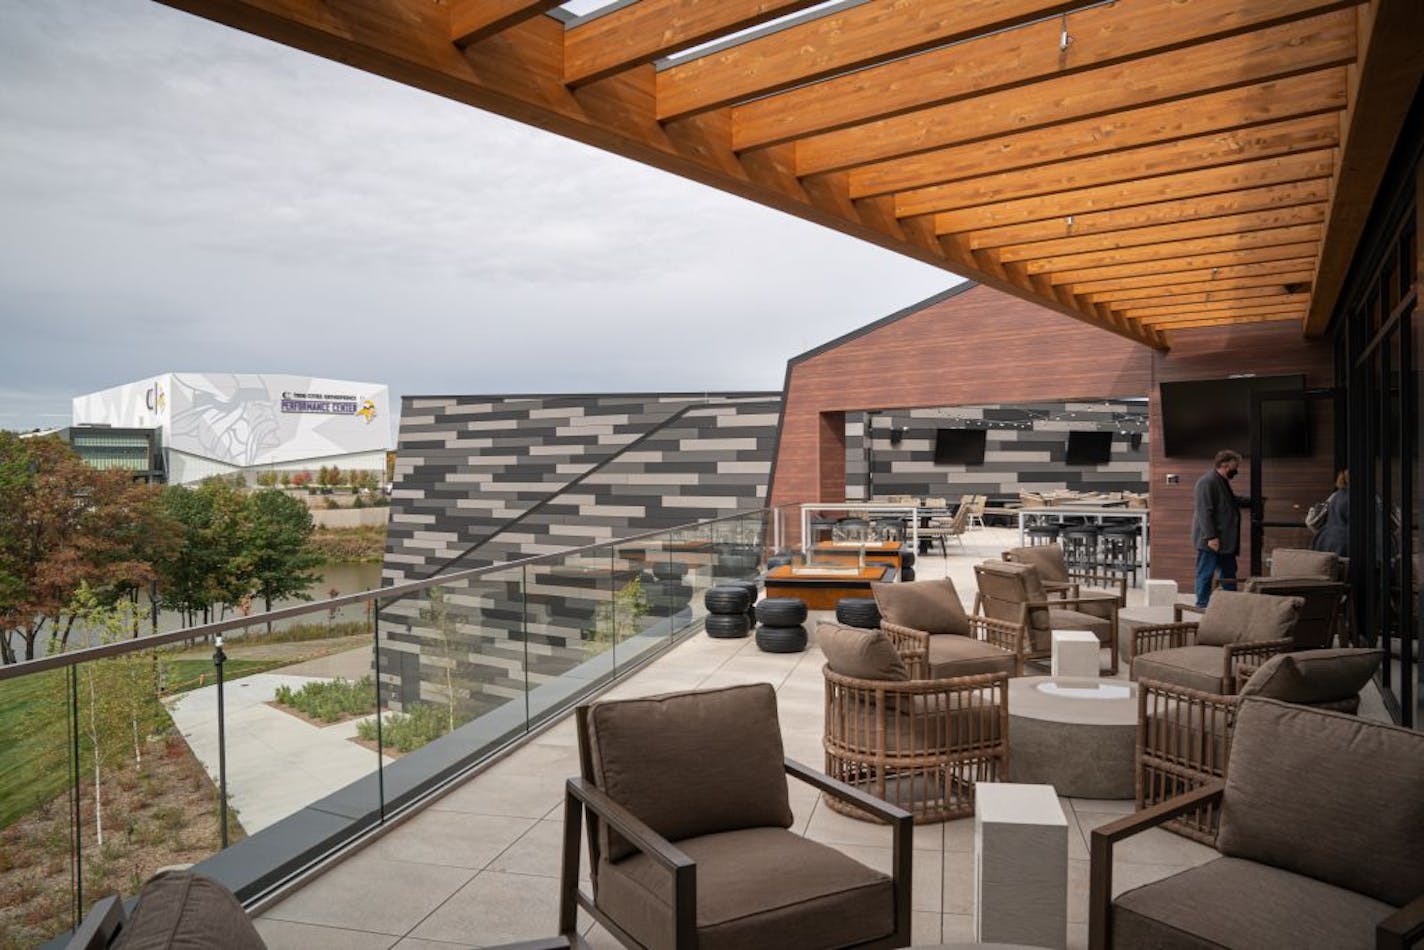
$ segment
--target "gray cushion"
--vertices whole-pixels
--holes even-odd
[[[1305,549],[1277,548],[1272,552],[1269,570],[1270,576],[1280,578],[1317,578],[1334,581],[1340,579],[1339,558],[1333,552]]]
[[[758,948],[833,948],[884,937],[894,930],[893,884],[889,878],[858,863],[840,851],[779,829],[759,828],[698,837],[679,842],[678,847],[697,863],[697,946],[702,950],[754,950]],[[673,947],[670,875],[645,856],[638,855],[616,863],[600,862],[595,903],[647,947]]]
[[[220,947],[235,950],[264,950],[265,944],[240,904],[226,887],[209,877],[190,871],[174,871],[157,874],[139,892],[137,909],[111,946],[114,950],[167,950],[173,948]]]
[[[937,679],[1000,672],[1014,675],[1017,661],[1015,654],[975,638],[951,635],[939,635],[929,637],[927,659],[930,678]]]
[[[968,635],[970,631],[967,615],[952,582],[947,578],[942,580],[915,581],[904,583],[871,583],[871,589],[883,620],[896,625],[932,634],[947,634]]]
[[[1132,677],[1137,680],[1151,679],[1219,695],[1229,693],[1228,685],[1222,679],[1224,660],[1223,651],[1218,647],[1188,646],[1155,651],[1139,655],[1132,661]]]
[[[1253,860],[1318,879],[1398,907],[1424,893],[1424,777],[1424,733],[1253,696],[1240,702],[1228,765],[1217,846],[1224,855]]]
[[[1299,598],[1274,596],[1236,591],[1218,590],[1213,593],[1206,609],[1199,620],[1196,641],[1197,645],[1222,646],[1243,642],[1255,642],[1289,637],[1302,603]]]
[[[891,641],[883,631],[852,628],[822,620],[816,627],[817,641],[832,671],[844,676],[866,680],[887,680],[902,681],[910,679],[909,673]]]
[[[1325,703],[1356,697],[1382,663],[1383,650],[1347,648],[1281,654],[1271,658],[1256,671],[1240,690],[1240,696],[1258,695],[1291,703],[1308,704]]]
[[[594,703],[588,711],[588,728],[594,784],[668,840],[761,826],[790,827],[792,819],[784,770],[784,758],[774,690],[769,684],[761,683],[646,698]],[[615,861],[633,852],[631,844],[604,827],[606,854]]]
[[[1069,581],[1069,573],[1062,547],[1058,543],[1012,548],[1005,552],[1005,561],[1028,565],[1036,568],[1042,581],[1049,582],[1065,583]]]
[[[1113,947],[1169,950],[1231,947],[1243,950],[1275,950],[1287,946],[1295,950],[1342,950],[1374,948],[1374,926],[1394,910],[1388,905],[1317,880],[1249,861],[1221,858],[1122,894],[1112,905]]]

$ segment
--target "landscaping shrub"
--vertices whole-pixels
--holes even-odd
[[[447,707],[431,704],[413,704],[406,713],[390,713],[385,716],[382,734],[384,747],[403,753],[412,751],[447,733],[450,725],[450,713]],[[357,731],[358,737],[365,741],[375,742],[377,737],[376,722],[372,719],[358,723]]]
[[[286,686],[279,686],[276,691],[275,700],[280,704],[292,707],[312,718],[327,722],[336,722],[349,717],[369,713],[375,710],[374,686],[370,675],[359,680],[351,681],[340,679],[329,681],[313,681],[296,690]]]

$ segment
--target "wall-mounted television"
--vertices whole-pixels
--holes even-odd
[[[936,433],[934,462],[938,465],[961,464],[983,464],[985,457],[987,430],[981,429],[952,429],[940,428]]]
[[[1109,431],[1069,431],[1065,463],[1071,465],[1093,465],[1104,464],[1110,461],[1113,432]]]
[[[1176,381],[1160,383],[1164,454],[1169,457],[1210,458],[1218,451],[1229,448],[1245,454],[1250,454],[1250,422],[1253,392],[1300,392],[1300,398],[1265,401],[1262,407],[1262,452],[1268,457],[1307,457],[1311,455],[1311,440],[1309,404],[1304,395],[1305,376],[1297,374]]]

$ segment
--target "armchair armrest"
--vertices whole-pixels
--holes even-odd
[[[1183,614],[1188,613],[1196,615],[1200,615],[1204,613],[1205,608],[1198,607],[1193,604],[1176,603],[1173,605],[1174,621],[1179,623],[1183,621]]]
[[[972,615],[968,617],[972,634],[978,639],[1015,654],[1021,659],[1025,650],[1026,632],[1024,625],[978,615]]]
[[[786,773],[827,794],[854,805],[864,811],[880,818],[892,825],[892,876],[895,898],[896,932],[908,939],[911,923],[911,895],[913,883],[913,817],[910,812],[867,794],[847,784],[832,778],[786,756],[784,766]]]
[[[1424,941],[1424,895],[1421,895],[1395,912],[1377,925],[1376,936],[1376,950],[1403,950]]]
[[[1198,625],[1194,623],[1172,623],[1166,624],[1136,627],[1133,634],[1130,656],[1134,658],[1140,655],[1158,650],[1169,649],[1193,645]]]
[[[887,635],[898,652],[904,657],[909,654],[914,653],[927,654],[930,635],[926,632],[888,622],[882,619],[880,629]]]
[[[1119,606],[1126,606],[1127,579],[1125,576],[1108,574],[1096,572],[1069,572],[1070,581],[1075,582],[1079,585],[1087,585],[1105,588],[1117,588]]]
[[[1246,642],[1226,645],[1223,649],[1223,683],[1230,687],[1244,683],[1244,679],[1239,680],[1240,670],[1249,665],[1253,671],[1271,657],[1292,650],[1294,641],[1289,638],[1271,640]]]
[[[1225,781],[1217,780],[1185,794],[1092,830],[1090,840],[1089,947],[1093,950],[1107,950],[1111,943],[1112,860],[1112,849],[1117,842],[1219,800],[1224,789]]]

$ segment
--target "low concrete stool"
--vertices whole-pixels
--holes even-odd
[[[1096,681],[1099,675],[1099,656],[1102,646],[1096,635],[1087,630],[1053,630],[1051,636],[1051,674],[1055,681]]]
[[[1149,579],[1145,582],[1146,596],[1146,604],[1150,607],[1171,606],[1176,603],[1178,595],[1178,588],[1176,582],[1172,580]]]
[[[1040,947],[1066,947],[1068,847],[1068,824],[1053,786],[981,782],[976,784],[975,839],[975,938],[985,942],[1018,942]]]

